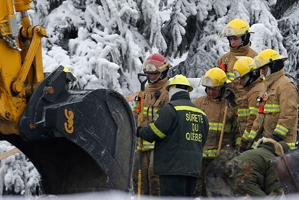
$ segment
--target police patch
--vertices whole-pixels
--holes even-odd
[[[159,114],[156,114],[153,119],[154,121],[154,122],[159,118]]]

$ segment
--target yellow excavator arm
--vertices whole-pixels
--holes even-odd
[[[105,89],[87,90],[68,90],[68,83],[74,80],[71,72],[63,66],[59,66],[45,78],[43,70],[41,39],[46,36],[46,31],[42,26],[31,25],[27,12],[30,8],[31,0],[0,0],[0,134],[0,140],[6,140],[14,145],[24,153],[32,162],[40,173],[44,192],[48,194],[62,194],[116,189],[126,191],[131,190],[131,177],[133,162],[136,129],[133,114],[129,105],[123,96],[112,90]],[[15,11],[21,13],[21,22],[17,22]]]
[[[1,29],[0,52],[1,56],[0,65],[1,74],[0,79],[0,120],[0,132],[3,134],[19,134],[18,123],[21,115],[26,107],[26,100],[29,99],[36,87],[44,78],[42,59],[41,37],[46,36],[46,30],[39,26],[31,26],[27,10],[31,9],[30,4],[31,0],[2,0],[0,3],[0,31]],[[21,13],[23,26],[18,26],[14,10]]]

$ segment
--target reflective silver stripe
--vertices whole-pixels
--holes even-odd
[[[252,115],[257,115],[258,111],[258,108],[254,107],[249,107],[250,113]]]
[[[236,145],[240,145],[241,143],[241,137],[237,137],[235,144]]]
[[[238,109],[238,116],[240,117],[244,117],[249,116],[249,109]]]
[[[234,80],[234,73],[231,72],[227,72],[227,78],[230,80]]]
[[[286,135],[289,131],[290,130],[284,127],[284,126],[277,124],[275,130],[274,131],[284,136],[286,136]]]
[[[265,104],[264,108],[264,112],[280,112],[280,105],[278,104]]]
[[[295,143],[287,143],[290,148],[290,150],[294,150],[295,148]]]
[[[203,157],[213,157],[213,158],[217,156],[217,154],[218,150],[212,149],[210,150],[204,150],[203,155]]]
[[[222,123],[215,123],[209,122],[209,130],[213,130],[218,131],[216,130],[221,131],[222,129]],[[230,124],[226,124],[228,125],[225,125],[225,127],[224,131],[227,132],[232,132],[232,126]]]

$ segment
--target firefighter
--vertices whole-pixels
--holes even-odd
[[[165,104],[169,102],[169,97],[168,92],[165,88],[169,83],[169,76],[166,76],[170,66],[164,56],[160,54],[156,53],[148,57],[143,64],[143,72],[148,75],[148,84],[145,88],[143,104],[143,126],[148,126],[153,120],[155,115],[160,108]],[[160,196],[159,177],[153,173],[153,165],[154,143],[143,141],[142,152],[142,175],[141,194],[147,195]],[[138,151],[136,151],[135,159],[136,158],[133,175],[134,192],[137,193],[138,187],[138,157],[139,159]],[[134,116],[137,123],[137,128],[140,123],[140,114],[137,109],[138,106],[137,101],[133,109]],[[140,144],[138,139],[137,149],[140,149]]]
[[[192,196],[194,192],[196,181],[200,175],[203,149],[207,136],[209,127],[207,118],[204,112],[197,108],[190,100],[189,94],[193,89],[186,77],[182,75],[176,75],[170,82],[170,83],[166,88],[169,92],[170,102],[162,107],[155,116],[154,122],[146,127],[138,127],[137,135],[150,142],[155,141],[154,166],[154,172],[159,175],[161,196]]]
[[[225,93],[226,87],[231,81],[227,79],[227,77],[224,71],[216,67],[207,71],[202,78],[201,83],[205,87],[206,95],[198,98],[193,101],[194,104],[204,112],[205,112],[209,121],[209,132],[208,137],[206,143],[204,147],[202,168],[201,177],[198,181],[195,196],[206,196],[206,192],[204,183],[205,173],[207,168],[213,160],[217,155],[222,127],[224,126],[224,133],[222,147],[229,146],[232,148],[237,149],[239,144],[238,145],[238,141],[240,141],[240,135],[237,122],[237,118],[233,108],[230,104],[227,110],[225,124],[223,124],[224,114],[226,105],[226,101],[224,97]]]
[[[251,143],[262,137],[272,138],[277,141],[285,141],[289,146],[291,150],[295,149],[295,144],[297,140],[297,133],[298,113],[297,109],[298,99],[298,92],[295,84],[285,75],[284,66],[284,62],[287,58],[281,56],[277,51],[270,49],[266,49],[259,53],[254,59],[257,67],[255,70],[260,70],[262,74],[265,78],[264,82],[266,86],[257,99],[259,103],[259,111],[249,135],[243,135],[244,142],[249,142]],[[254,142],[253,147],[255,146]]]
[[[283,141],[278,142],[270,138],[262,137],[257,143],[258,148],[247,151],[236,157],[232,160],[246,161],[253,164],[253,172],[251,177],[249,181],[246,186],[246,191],[248,195],[253,196],[266,196],[268,195],[273,196],[278,195],[282,195],[283,191],[277,176],[276,171],[271,161],[273,159],[278,156],[282,155],[290,150],[289,146]]]
[[[238,107],[238,121],[240,129],[240,133],[245,136],[243,136],[241,142],[239,151],[242,152],[246,150],[248,144],[244,138],[247,134],[248,136],[258,112],[258,106],[256,100],[258,96],[260,91],[264,90],[265,86],[262,80],[263,80],[261,76],[259,71],[253,71],[256,67],[254,60],[250,57],[242,56],[244,57],[239,57],[234,66],[233,70],[235,79],[239,79],[240,83],[243,87],[246,93],[242,96],[236,100]]]
[[[234,82],[230,86],[238,97],[243,95],[245,92],[242,86],[240,85],[239,80],[234,80],[233,68],[235,63],[237,60],[236,56],[247,56],[253,58],[257,55],[257,52],[250,48],[251,43],[250,40],[250,34],[253,33],[249,28],[246,22],[240,19],[234,19],[226,25],[221,34],[222,37],[227,37],[228,41],[229,41],[230,51],[222,56],[217,60],[217,65],[225,71],[229,80]]]

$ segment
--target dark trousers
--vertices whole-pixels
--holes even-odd
[[[159,176],[160,180],[160,192],[161,196],[191,196],[189,197],[193,196],[197,180],[197,178],[189,176],[168,175],[161,175]]]

